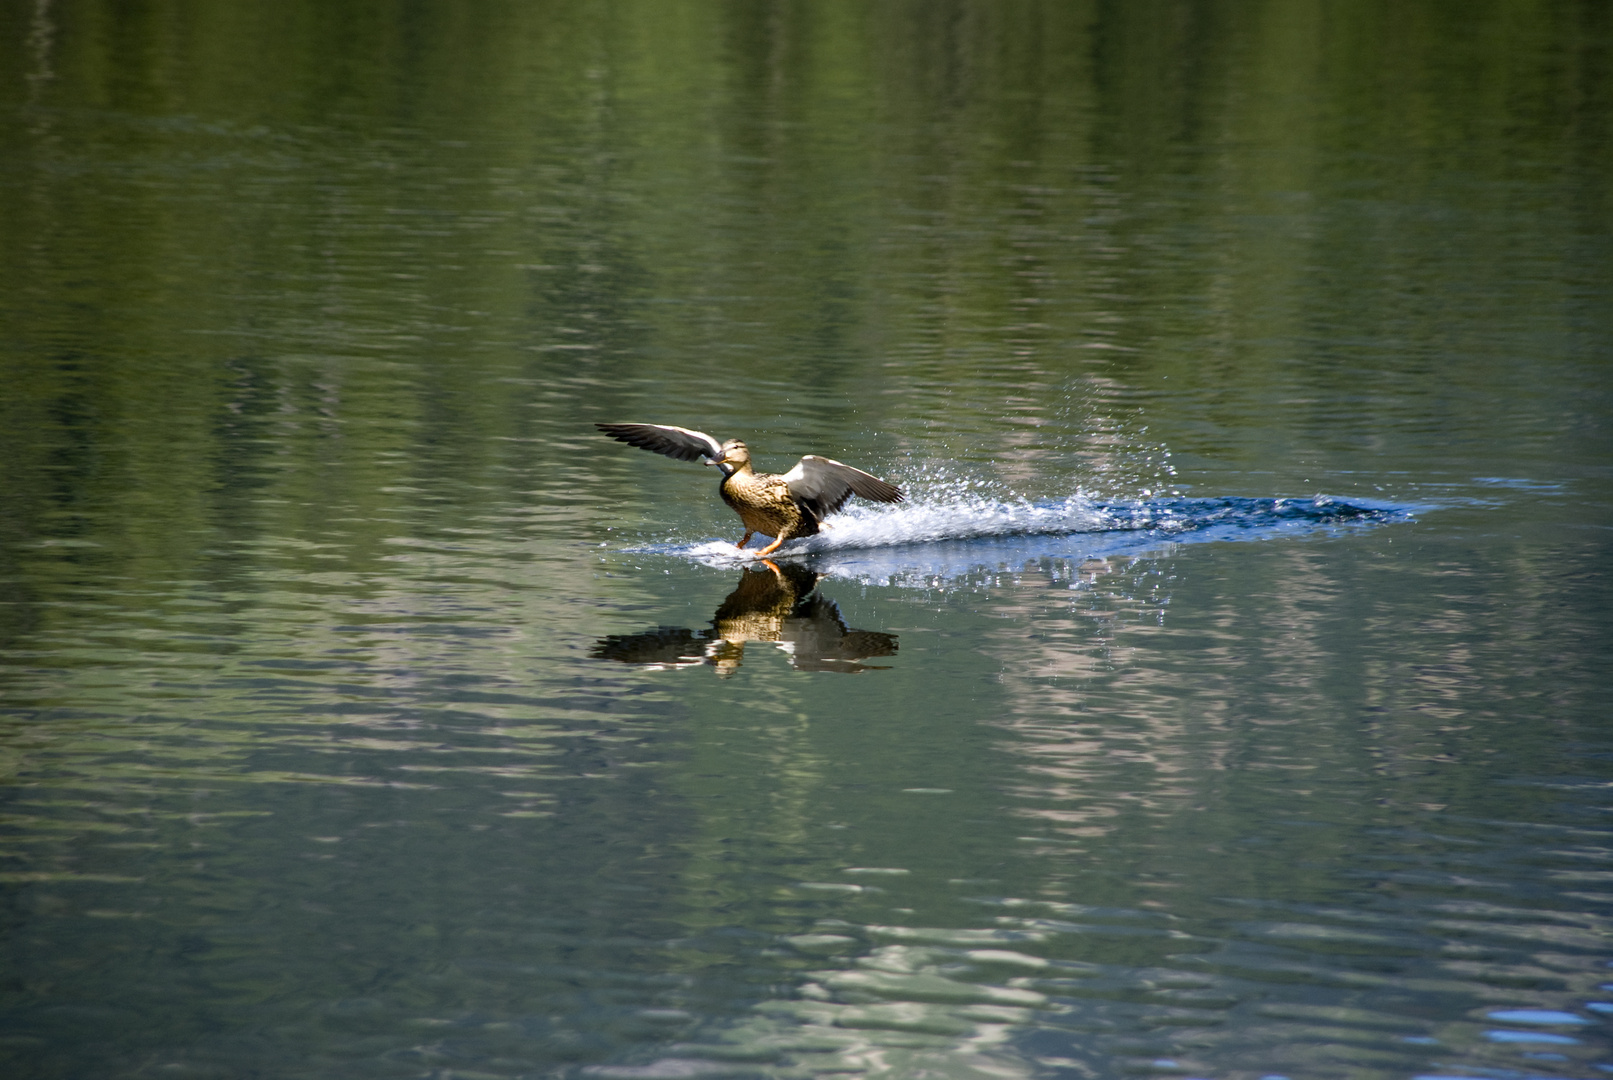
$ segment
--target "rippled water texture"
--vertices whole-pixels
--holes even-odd
[[[0,1075],[21,1080],[140,1077],[979,1078],[1592,1078],[1613,1072],[1613,595],[1608,576],[1613,499],[1613,8],[1603,2],[1295,3],[303,3],[23,0],[0,9]],[[852,503],[825,532],[757,562],[708,470],[603,439],[596,421],[668,422],[745,440],[767,470],[816,452],[899,483],[906,503]]]

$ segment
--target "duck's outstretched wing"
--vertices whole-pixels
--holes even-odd
[[[596,423],[596,427],[607,435],[624,443],[686,461],[694,461],[722,457],[722,445],[709,434],[680,427],[632,423]]]
[[[808,454],[784,478],[792,495],[819,520],[839,510],[853,494],[875,501],[891,503],[903,501],[904,496],[898,488],[868,473],[834,460]]]

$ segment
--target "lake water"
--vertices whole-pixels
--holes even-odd
[[[1613,1068],[1613,8],[1598,0],[1406,5],[1331,3],[368,3],[22,0],[0,9],[0,1069],[7,1077],[584,1078],[1592,1078]],[[595,421],[671,423],[747,440],[764,468],[827,454],[902,485],[904,505],[851,504],[830,531],[759,565],[734,551],[741,529],[706,470],[601,438]]]

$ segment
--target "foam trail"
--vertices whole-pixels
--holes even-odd
[[[1165,543],[1253,540],[1359,528],[1409,519],[1415,508],[1403,505],[1343,501],[1324,496],[1307,499],[1257,498],[1176,498],[1104,503],[1080,496],[1044,503],[1006,502],[970,496],[934,501],[906,503],[893,508],[856,507],[831,519],[828,531],[784,546],[774,559],[803,559],[822,573],[868,581],[946,580],[982,566],[1017,566],[1043,558],[1085,559],[1144,553]],[[643,550],[684,557],[712,566],[737,566],[754,561],[754,550],[742,552],[730,542],[713,540],[687,545],[655,545]]]
[[[1062,535],[1099,531],[1115,527],[1112,517],[1102,508],[1084,498],[1074,497],[1061,502],[1045,504],[999,502],[976,497],[948,503],[903,504],[887,511],[859,506],[828,521],[828,530],[799,542],[799,552],[814,553],[1004,536]]]

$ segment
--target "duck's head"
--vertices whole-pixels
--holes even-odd
[[[724,472],[730,474],[736,470],[749,465],[751,460],[748,449],[745,443],[739,440],[729,440],[722,445],[720,456],[706,459],[704,464],[721,466]]]

